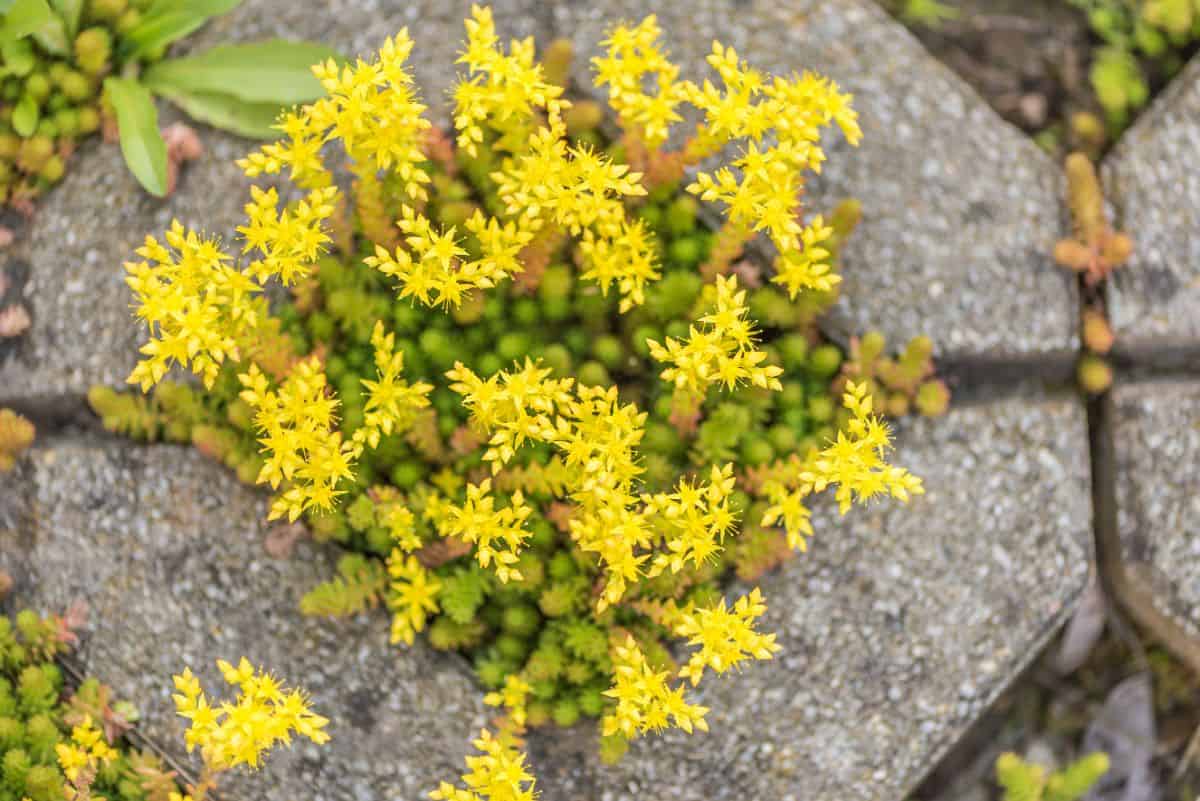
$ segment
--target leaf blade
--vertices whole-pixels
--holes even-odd
[[[228,12],[240,4],[241,0],[169,0],[152,5],[140,23],[122,37],[120,48],[122,57],[126,59],[142,58],[163,48],[195,31],[211,18]]]
[[[227,94],[203,92],[186,92],[170,88],[156,89],[159,94],[182,109],[193,118],[210,125],[248,138],[269,140],[279,138],[279,131],[273,127],[281,109],[278,103],[256,103],[245,101]]]
[[[226,94],[253,103],[273,102],[282,106],[313,101],[325,92],[311,70],[311,66],[331,58],[340,60],[339,54],[329,47],[316,43],[274,39],[256,43],[218,46],[198,55],[159,62],[147,69],[142,81],[156,91],[161,87],[176,91]]]
[[[157,113],[150,91],[133,80],[111,77],[104,84],[117,116],[120,144],[126,164],[142,186],[154,196],[165,197],[167,190],[167,159],[166,146],[158,126]]]

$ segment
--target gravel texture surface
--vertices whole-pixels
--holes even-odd
[[[1103,174],[1107,196],[1115,210],[1118,224],[1135,242],[1133,260],[1116,272],[1109,284],[1109,310],[1119,347],[1140,348],[1168,345],[1200,346],[1200,61],[1193,61],[1129,130],[1105,162]]]
[[[828,159],[820,179],[810,184],[809,209],[828,210],[846,196],[861,200],[865,217],[845,248],[843,298],[830,317],[831,330],[845,337],[877,327],[895,343],[923,333],[931,335],[941,354],[962,358],[1060,358],[1076,348],[1076,295],[1073,278],[1053,265],[1049,255],[1062,229],[1061,172],[1026,136],[1000,119],[970,88],[932,57],[903,27],[867,0],[772,2],[768,0],[696,0],[688,3],[593,0],[555,5],[555,32],[573,38],[578,54],[575,77],[581,86],[591,86],[587,62],[613,21],[657,13],[666,44],[685,77],[698,79],[712,75],[704,60],[715,37],[756,66],[780,74],[809,69],[831,76],[853,94],[865,137],[859,149],[850,148],[838,133],[829,135]]]
[[[1125,558],[1133,570],[1152,588],[1158,605],[1192,633],[1200,637],[1200,486],[1195,467],[1200,461],[1200,379],[1135,383],[1116,388],[1114,397],[1118,516]]]
[[[305,741],[291,751],[277,753],[260,773],[246,774],[224,786],[240,801],[315,799],[327,801],[374,801],[423,798],[439,779],[457,776],[471,737],[486,720],[481,694],[460,659],[430,651],[422,642],[409,649],[389,646],[386,615],[378,613],[351,620],[321,620],[301,617],[297,607],[301,594],[332,575],[336,552],[301,542],[290,560],[276,560],[264,553],[265,494],[240,486],[226,469],[193,451],[177,447],[54,441],[39,446],[18,472],[0,482],[0,567],[14,574],[21,603],[45,611],[61,611],[74,601],[85,600],[91,609],[80,657],[89,673],[114,686],[117,697],[135,700],[143,716],[143,732],[182,759],[185,721],[173,713],[171,675],[190,665],[209,690],[224,691],[215,659],[237,660],[242,656],[311,691],[314,709],[330,718],[331,743],[321,749]]]
[[[173,218],[231,242],[249,196],[249,184],[233,161],[252,149],[255,143],[197,125],[206,152],[200,160],[187,166],[176,192],[164,201],[145,194],[124,166],[118,145],[90,140],[72,160],[63,183],[41,201],[33,223],[5,255],[29,275],[22,296],[34,320],[31,331],[15,344],[0,344],[0,400],[33,402],[83,394],[94,382],[121,386],[137,359],[142,333],[131,318],[129,292],[122,267],[148,234],[160,237]],[[449,90],[464,30],[461,22],[470,9],[470,2],[323,2],[319,4],[248,0],[231,13],[213,22],[181,49],[201,49],[222,42],[255,40],[276,37],[317,39],[350,54],[366,54],[405,25],[416,42],[411,62],[417,81],[438,119],[447,119]],[[538,0],[505,0],[493,4],[499,30],[506,36],[536,35],[544,40]],[[162,124],[180,117],[166,105],[160,104]]]
[[[690,737],[679,732],[641,740],[617,768],[605,768],[593,757],[595,733],[586,729],[534,737],[534,759],[547,801],[566,799],[780,799],[901,799],[1057,629],[1084,588],[1091,556],[1085,416],[1076,400],[1056,399],[1006,401],[952,411],[946,419],[906,422],[895,459],[923,477],[929,492],[906,507],[886,502],[839,517],[827,505],[813,515],[817,535],[808,552],[760,583],[770,608],[763,629],[778,632],[783,651],[771,663],[758,663],[738,675],[704,679],[697,698],[710,708],[711,732]]]

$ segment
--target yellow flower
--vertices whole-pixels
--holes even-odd
[[[722,541],[735,527],[736,519],[727,502],[735,485],[732,463],[722,467],[712,466],[708,485],[702,485],[685,477],[680,479],[675,492],[657,494],[645,497],[645,512],[663,532],[665,550],[656,554],[647,572],[647,576],[656,576],[668,569],[677,573],[689,564],[697,568],[716,557],[722,549]]]
[[[719,383],[731,390],[745,380],[759,387],[775,390],[783,388],[779,378],[783,369],[772,365],[763,365],[766,353],[755,348],[756,330],[746,315],[745,291],[738,289],[736,276],[718,276],[714,311],[700,318],[700,329],[693,324],[685,341],[667,337],[664,345],[652,340],[647,342],[652,357],[670,365],[659,374],[685,396],[703,398],[711,385]]]
[[[488,568],[495,562],[494,570],[501,583],[522,579],[521,573],[513,566],[518,562],[521,550],[531,533],[523,527],[532,509],[525,504],[523,495],[519,490],[512,495],[509,506],[498,510],[494,508],[495,500],[490,494],[492,480],[486,479],[478,485],[471,484],[467,486],[465,503],[461,506],[448,502],[438,508],[435,521],[441,536],[459,538],[475,545],[475,557],[481,567]]]
[[[330,739],[324,729],[328,720],[312,712],[303,691],[284,688],[270,675],[253,667],[244,657],[236,667],[225,661],[217,662],[226,682],[238,690],[237,696],[214,707],[210,703],[199,682],[188,668],[173,678],[177,692],[173,696],[177,713],[189,721],[186,741],[189,751],[198,748],[209,769],[220,771],[241,765],[258,768],[263,755],[278,743],[290,745],[293,732],[321,745]]]
[[[298,363],[277,390],[272,390],[265,375],[252,363],[247,373],[238,375],[243,387],[239,397],[256,410],[254,420],[265,461],[256,480],[277,489],[284,480],[289,485],[273,503],[269,515],[270,520],[285,515],[292,521],[309,508],[332,509],[335,499],[344,491],[337,488],[340,481],[352,479],[350,448],[343,443],[341,432],[336,428],[338,401],[326,392],[326,378],[319,359],[313,356]]]
[[[878,495],[887,494],[903,502],[924,492],[922,481],[907,470],[888,464],[883,457],[892,446],[889,428],[873,411],[873,401],[866,381],[858,384],[850,382],[843,396],[843,403],[852,416],[845,430],[839,431],[835,439],[808,461],[790,478],[768,482],[765,491],[772,504],[764,514],[761,525],[770,526],[783,521],[790,545],[804,549],[804,536],[812,533],[808,509],[801,503],[805,497],[834,485],[840,513],[844,514],[856,502],[864,502]]]
[[[237,229],[244,239],[243,254],[258,250],[262,256],[250,262],[246,269],[250,276],[262,284],[271,277],[278,277],[285,286],[290,286],[311,273],[311,266],[323,252],[330,239],[322,227],[332,214],[337,191],[335,187],[315,189],[291,211],[278,212],[278,192],[273,188],[265,191],[257,187],[251,187],[252,201],[245,206],[248,224]]]
[[[650,15],[636,26],[620,25],[610,31],[607,39],[601,42],[607,54],[591,59],[595,75],[594,83],[597,87],[608,86],[610,104],[617,113],[622,127],[635,132],[649,149],[657,149],[667,140],[671,124],[683,119],[676,109],[685,99],[685,87],[678,82],[679,67],[670,62],[658,42],[661,32],[654,15]],[[653,83],[653,94],[646,90],[651,78]]]
[[[508,56],[502,52],[490,8],[474,5],[466,25],[467,36],[466,49],[457,61],[468,66],[468,76],[459,81],[453,92],[455,102],[454,123],[458,133],[458,146],[474,157],[477,153],[477,146],[485,140],[485,128],[498,134],[497,147],[512,152],[523,149],[533,127],[536,111],[545,111],[552,129],[565,133],[560,113],[571,104],[561,98],[563,88],[546,82],[541,64],[535,63],[533,38],[511,42]]]
[[[430,793],[430,798],[436,801],[533,801],[537,797],[534,791],[535,780],[525,767],[526,755],[518,750],[506,739],[494,738],[485,728],[472,744],[481,754],[466,757],[468,772],[461,777],[468,789],[460,789],[447,782],[442,782],[438,788]]]
[[[415,634],[423,630],[429,616],[438,611],[437,597],[442,585],[431,572],[425,569],[415,557],[395,550],[388,559],[388,572],[392,579],[387,602],[392,614],[391,640],[393,644],[402,641],[410,646],[415,638]]]
[[[668,671],[654,671],[632,636],[627,635],[624,643],[613,646],[613,687],[603,694],[616,700],[616,707],[601,720],[603,736],[618,734],[630,739],[648,731],[660,731],[670,725],[690,733],[694,730],[707,731],[708,727],[704,717],[709,710],[705,707],[688,703],[685,698],[683,687],[670,687],[668,683]]]
[[[725,599],[719,599],[712,607],[697,609],[688,608],[680,611],[671,625],[674,634],[688,639],[688,644],[701,647],[678,672],[681,678],[689,679],[694,687],[698,683],[706,667],[721,675],[747,658],[762,660],[769,659],[781,648],[775,643],[775,634],[761,634],[753,630],[753,622],[767,610],[760,591],[757,587],[734,603],[733,610],[727,609]]]
[[[376,448],[382,436],[404,431],[411,427],[416,418],[417,411],[429,405],[428,395],[434,387],[422,381],[411,385],[401,379],[404,353],[395,351],[394,334],[384,334],[383,322],[376,321],[371,340],[378,380],[362,380],[367,393],[364,409],[364,425],[354,432],[352,452],[357,459],[364,445]]]
[[[527,718],[527,701],[532,689],[530,684],[514,673],[506,677],[504,686],[498,691],[491,692],[485,695],[484,703],[490,706],[502,706],[508,709],[508,718],[514,728],[519,731],[524,728]]]
[[[162,379],[173,364],[185,366],[201,377],[210,389],[225,358],[237,359],[239,344],[245,341],[246,333],[256,327],[260,307],[251,301],[262,289],[246,275],[231,266],[232,257],[220,250],[215,240],[203,238],[174,220],[162,243],[149,236],[137,253],[144,261],[126,263],[126,282],[133,291],[137,304],[136,315],[150,327],[150,341],[139,349],[144,356],[127,379],[145,391]]]
[[[59,765],[67,779],[74,784],[84,770],[96,769],[100,764],[111,762],[118,753],[106,743],[101,731],[94,724],[90,715],[86,715],[81,723],[73,727],[70,741],[56,744],[55,748]]]

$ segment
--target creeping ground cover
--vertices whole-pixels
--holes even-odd
[[[631,738],[670,727],[705,731],[707,709],[691,700],[689,688],[779,650],[758,624],[769,600],[756,588],[727,601],[721,583],[731,573],[748,582],[808,545],[810,496],[830,489],[841,510],[883,495],[903,501],[922,491],[920,479],[886,461],[892,436],[880,413],[941,413],[949,402],[945,386],[932,376],[931,343],[919,337],[893,356],[878,333],[853,340],[848,355],[822,339],[816,321],[838,294],[837,249],[858,215],[852,201],[822,217],[801,208],[805,175],[823,164],[822,135],[834,126],[853,144],[861,137],[850,97],[819,75],[767,76],[715,41],[707,80],[685,80],[663,51],[655,18],[615,26],[592,67],[612,112],[566,93],[569,48],[555,42],[537,61],[532,40],[500,43],[488,8],[473,9],[461,62],[467,70],[454,91],[454,135],[433,127],[405,64],[414,42],[401,30],[372,60],[313,67],[327,96],[282,116],[282,138],[240,161],[247,174],[276,182],[252,190],[234,254],[218,237],[173,224],[162,238],[149,237],[127,269],[138,316],[151,331],[130,381],[150,395],[123,395],[98,386],[89,399],[108,427],[136,437],[189,442],[275,493],[270,517],[305,522],[315,537],[347,545],[338,577],[305,596],[304,612],[341,616],[384,605],[393,617],[392,640],[466,652],[502,716],[476,739],[465,791],[444,783],[435,799],[532,798],[533,781],[518,750],[527,727],[599,717],[602,754],[617,759]],[[758,236],[777,254],[769,270],[742,252]],[[174,367],[190,370],[199,382],[168,380]],[[719,212],[719,225],[703,223],[702,203]],[[701,122],[683,136],[685,110]]]

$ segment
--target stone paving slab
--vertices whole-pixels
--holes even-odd
[[[439,779],[457,776],[471,736],[486,720],[481,694],[461,659],[431,651],[422,643],[407,649],[389,646],[386,615],[379,613],[352,620],[319,620],[301,617],[297,605],[301,594],[332,574],[336,551],[301,542],[290,561],[273,560],[262,551],[266,497],[237,483],[228,470],[193,451],[173,446],[131,446],[126,443],[51,441],[37,447],[14,476],[0,477],[0,566],[16,577],[22,605],[58,612],[80,598],[90,606],[88,631],[79,655],[88,672],[113,685],[118,697],[134,700],[142,712],[144,734],[182,758],[184,721],[173,713],[170,676],[189,664],[209,688],[223,687],[214,660],[245,657],[312,691],[314,708],[331,718],[332,743],[320,749],[308,743],[275,755],[263,771],[223,785],[240,801],[394,801],[423,798]]]
[[[1200,637],[1200,484],[1195,467],[1200,464],[1200,378],[1163,381],[1150,381],[1118,386],[1114,391],[1114,435],[1118,521],[1124,558],[1129,569],[1153,594],[1157,606],[1195,637]]]
[[[29,334],[15,345],[0,345],[0,401],[36,402],[82,395],[94,382],[121,386],[135,362],[143,335],[132,320],[122,266],[148,234],[161,235],[173,218],[230,240],[241,219],[249,184],[233,161],[255,147],[253,142],[197,125],[206,151],[202,159],[189,165],[175,194],[164,201],[145,194],[124,166],[118,146],[91,140],[77,153],[62,184],[44,198],[31,225],[7,256],[30,267],[24,299],[35,321]],[[448,94],[464,30],[462,21],[472,5],[468,0],[439,1],[325,2],[317,13],[311,4],[248,0],[189,40],[181,51],[225,42],[256,40],[273,36],[317,39],[349,54],[366,54],[406,25],[417,43],[411,63],[417,80],[438,119],[448,120]],[[505,0],[493,4],[499,29],[506,36],[536,35],[545,40],[537,0]],[[179,118],[166,104],[160,104],[162,122]]]
[[[1114,208],[1119,226],[1133,237],[1135,244],[1132,260],[1116,272],[1109,284],[1109,312],[1119,347],[1136,351],[1165,346],[1200,347],[1200,60],[1193,60],[1125,135],[1105,161],[1103,175],[1106,193]]]
[[[594,757],[594,732],[585,729],[534,736],[534,760],[546,801],[644,799],[679,801],[850,799],[888,801],[901,800],[1056,631],[1085,587],[1092,553],[1086,418],[1076,399],[1048,398],[953,409],[945,419],[906,421],[895,459],[923,477],[929,492],[906,508],[890,503],[853,511],[841,519],[827,506],[813,514],[817,534],[808,552],[760,583],[770,608],[762,629],[777,632],[783,649],[772,662],[755,664],[739,675],[704,679],[697,700],[710,707],[710,733],[690,737],[678,732],[639,741],[617,768],[602,767]]]
[[[613,21],[657,13],[668,48],[687,78],[710,77],[704,58],[716,37],[754,65],[781,74],[808,69],[829,75],[854,95],[865,136],[857,150],[833,133],[822,177],[810,185],[809,208],[829,210],[844,197],[856,197],[863,203],[864,219],[844,250],[843,298],[830,316],[832,331],[843,337],[877,327],[895,343],[923,333],[931,335],[940,355],[961,359],[1065,358],[1076,350],[1077,297],[1073,278],[1052,264],[1050,253],[1063,228],[1061,170],[1021,132],[1005,123],[964,83],[935,59],[900,25],[868,0],[795,0],[694,0],[688,3],[635,0],[574,0],[554,5],[556,33],[572,38],[581,57],[591,57]],[[579,86],[592,86],[587,61],[579,58],[574,75]]]

